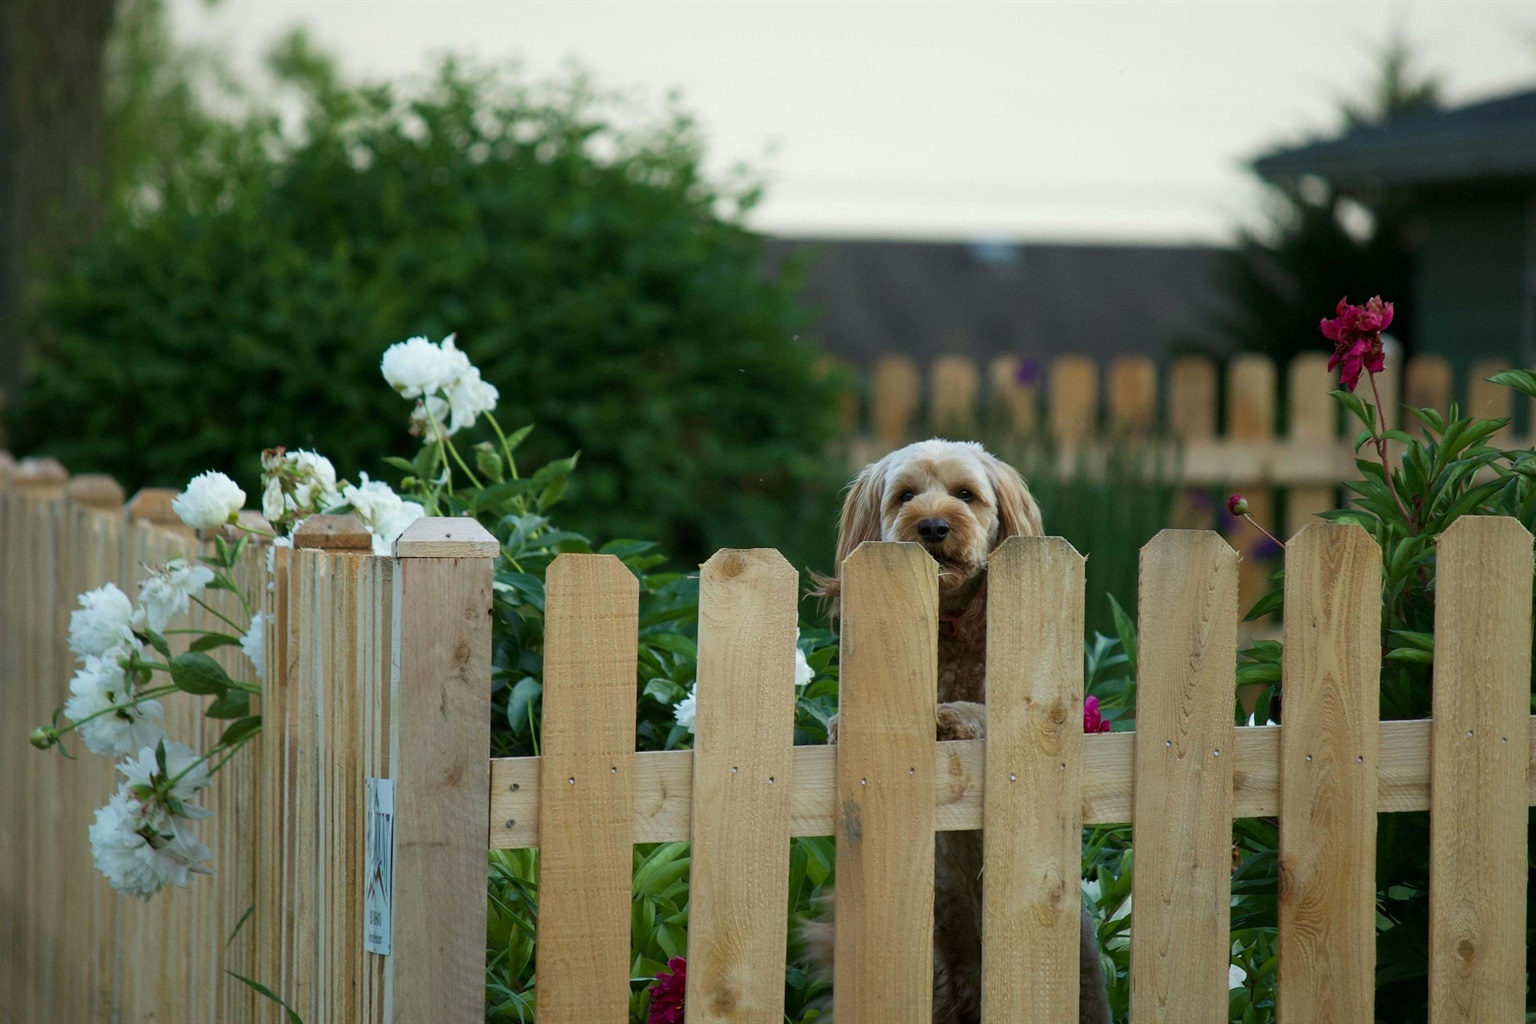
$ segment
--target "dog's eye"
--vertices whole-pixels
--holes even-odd
[[[911,500],[915,497],[915,493],[910,489],[906,489],[901,492],[899,496],[899,500],[901,503],[905,503]]]
[[[955,497],[964,502],[969,503],[973,501],[975,497],[974,493],[968,489],[962,488],[956,493]]]

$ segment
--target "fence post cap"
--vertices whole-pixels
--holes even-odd
[[[11,479],[16,486],[42,486],[64,484],[69,478],[69,474],[63,465],[56,459],[49,457],[29,457],[18,461],[11,473]]]
[[[410,524],[395,542],[395,556],[399,558],[427,557],[434,558],[495,558],[500,552],[500,546],[495,537],[474,519],[466,517],[423,517]]]
[[[65,495],[74,504],[99,509],[117,510],[122,508],[126,498],[124,488],[110,475],[93,473],[74,477],[65,485]]]
[[[348,551],[371,550],[372,538],[367,528],[357,516],[349,514],[339,515],[324,514],[311,516],[303,520],[292,533],[294,548]]]
[[[157,525],[186,527],[172,507],[172,503],[179,493],[175,488],[144,488],[137,492],[125,507],[125,515],[130,520],[142,520]]]

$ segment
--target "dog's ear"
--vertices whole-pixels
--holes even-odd
[[[1021,475],[1013,467],[989,454],[986,459],[989,475],[997,500],[999,524],[997,544],[1012,536],[1042,536],[1043,528],[1040,510]]]
[[[881,511],[883,499],[883,482],[882,461],[867,466],[855,477],[848,490],[839,518],[834,576],[816,576],[816,594],[830,600],[830,613],[835,616],[838,609],[837,602],[840,595],[840,577],[843,561],[865,541],[880,541],[883,531]]]

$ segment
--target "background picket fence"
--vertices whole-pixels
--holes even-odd
[[[1139,1024],[1226,1019],[1232,818],[1278,815],[1281,832],[1279,1000],[1284,1020],[1372,1020],[1376,813],[1427,808],[1432,815],[1431,1020],[1522,1020],[1525,995],[1526,813],[1530,792],[1532,538],[1514,519],[1464,518],[1440,540],[1433,720],[1377,722],[1381,556],[1359,527],[1313,524],[1292,540],[1286,556],[1285,727],[1233,727],[1238,555],[1206,531],[1163,531],[1142,551],[1137,732],[1082,734],[1083,557],[1058,538],[1010,540],[991,567],[988,738],[935,742],[937,586],[933,562],[913,545],[865,544],[845,563],[840,745],[792,746],[796,573],[775,551],[720,551],[702,568],[696,749],[635,753],[637,582],[611,555],[562,555],[548,571],[543,756],[488,759],[492,540],[468,520],[422,520],[387,559],[366,552],[354,524],[321,519],[275,557],[267,608],[266,732],[218,781],[202,836],[216,851],[218,874],[144,903],[115,898],[91,868],[84,827],[114,785],[102,758],[63,762],[26,746],[26,733],[60,702],[71,669],[63,632],[75,593],[195,547],[195,537],[165,521],[166,492],[143,492],[126,507],[110,482],[33,464],[0,471],[0,992],[14,1020],[279,1020],[278,1010],[224,973],[231,969],[272,986],[308,1021],[476,1021],[483,1016],[486,849],[540,847],[539,1021],[578,1024],[627,1019],[632,843],[692,840],[688,990],[689,1022],[781,1020],[790,835],[837,836],[836,1019],[857,1024],[928,1018],[934,831],[985,828],[985,1005],[989,1022],[1073,1019],[1081,825],[1129,820],[1136,831],[1131,1017]],[[363,952],[365,781],[378,776],[395,780],[393,952]],[[166,716],[173,737],[198,734],[190,700]],[[243,572],[263,580],[266,552],[255,548]]]

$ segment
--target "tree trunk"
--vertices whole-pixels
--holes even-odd
[[[20,378],[25,345],[18,321],[29,297],[30,269],[34,260],[55,258],[99,224],[107,155],[107,123],[103,82],[104,53],[117,0],[0,0],[0,392],[15,390]]]

